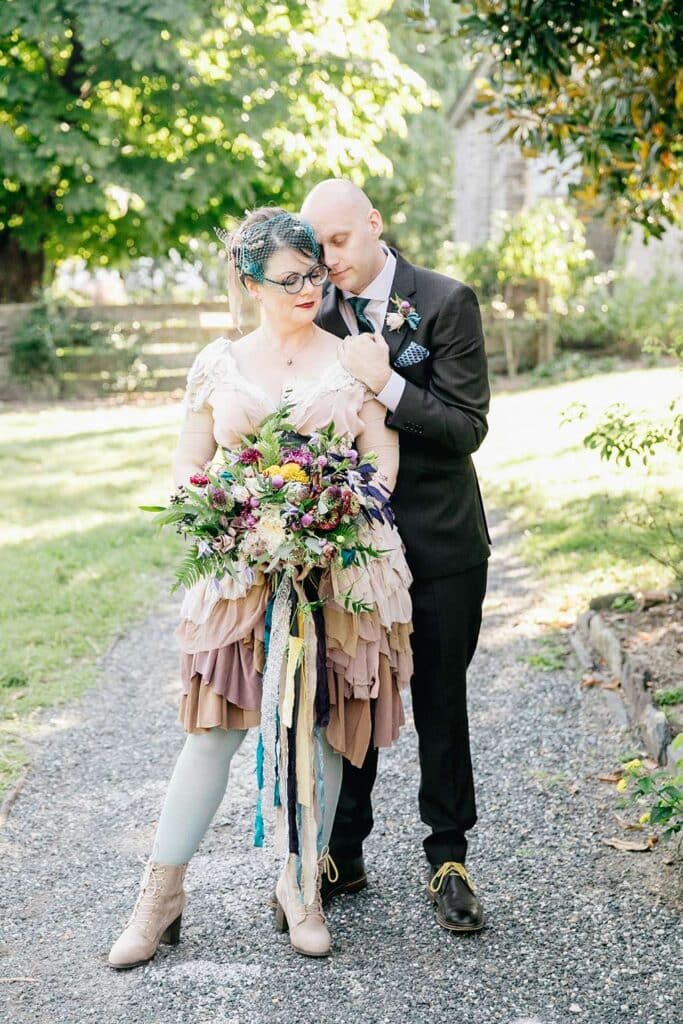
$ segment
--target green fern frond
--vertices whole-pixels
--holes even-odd
[[[153,524],[159,528],[169,525],[176,524],[183,521],[188,514],[188,510],[181,504],[177,505],[173,505],[161,511],[153,518]]]
[[[199,557],[194,548],[186,554],[180,566],[176,572],[176,581],[171,589],[173,594],[181,585],[189,589],[202,579],[211,576],[222,576],[225,569],[225,563],[222,555],[218,553],[209,556]]]
[[[277,434],[275,430],[272,426],[268,425],[261,430],[256,446],[261,453],[264,470],[274,465],[278,465],[280,458],[280,442]]]

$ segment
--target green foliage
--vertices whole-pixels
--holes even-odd
[[[603,272],[586,278],[567,302],[567,315],[562,318],[560,325],[560,341],[567,346],[594,349],[600,348],[628,353],[641,351],[655,356],[666,355],[683,357],[683,285],[663,268],[647,282],[613,271]]]
[[[615,369],[615,360],[611,357],[600,358],[594,355],[587,355],[581,352],[565,351],[553,359],[540,363],[529,372],[526,378],[531,385],[544,385],[570,381],[593,375],[610,372]]]
[[[23,318],[10,339],[9,354],[10,373],[26,382],[51,380],[54,384],[54,393],[63,394],[70,372],[74,377],[73,369],[81,370],[91,356],[100,361],[103,355],[110,366],[100,383],[102,391],[132,390],[147,376],[147,368],[140,357],[141,342],[147,335],[144,325],[132,327],[117,323],[95,323],[80,317],[76,308],[53,301],[45,296]]]
[[[683,687],[678,687],[655,692],[654,697],[655,704],[659,707],[669,706],[683,704]]]
[[[630,467],[634,459],[639,459],[645,466],[660,446],[667,445],[679,453],[683,448],[683,413],[677,410],[677,403],[673,400],[669,405],[669,411],[673,414],[665,424],[657,425],[645,422],[635,413],[622,403],[615,403],[606,410],[596,426],[584,438],[583,443],[587,448],[597,450],[601,458],[607,461],[611,459]]]
[[[647,234],[660,237],[667,225],[680,219],[683,202],[680,179],[683,168],[683,7],[678,0],[640,0],[635,5],[595,0],[578,4],[569,0],[523,3],[518,0],[472,0],[454,5],[462,12],[460,31],[485,61],[478,99],[506,128],[506,137],[517,141],[527,157],[550,150],[580,166],[583,178],[573,194],[597,210],[607,210],[621,222],[639,222]]]
[[[12,374],[21,378],[42,378],[49,377],[56,378],[58,374],[58,362],[55,345],[52,319],[45,305],[40,305],[30,311],[20,323],[10,339],[9,354],[9,369]]]
[[[42,251],[54,262],[78,254],[91,265],[121,264],[139,255],[160,255],[253,206],[269,201],[295,207],[304,194],[306,175],[391,173],[390,162],[377,146],[387,132],[404,133],[406,113],[416,112],[428,97],[423,80],[390,52],[387,31],[379,19],[389,8],[389,0],[289,0],[274,6],[250,0],[173,0],[163,3],[120,0],[112,7],[95,0],[17,0],[2,6],[0,30],[0,167],[5,186],[0,203],[0,254],[10,233],[26,253]]]
[[[531,654],[520,658],[531,667],[544,671],[556,671],[565,668],[567,656],[567,650],[565,645],[557,634],[540,638],[538,650]]]
[[[631,612],[635,610],[636,606],[635,598],[631,595],[623,594],[625,595],[619,595],[613,599],[610,605],[611,610],[619,612]]]
[[[662,770],[649,771],[637,757],[624,765],[624,785],[620,788],[628,794],[627,802],[644,804],[650,807],[641,820],[662,828],[662,839],[672,839],[683,831],[683,757],[678,761],[676,766],[672,771]],[[673,747],[675,751],[683,751],[683,733],[674,738]]]
[[[431,90],[423,110],[406,115],[405,128],[388,132],[378,148],[392,163],[393,171],[389,176],[380,169],[370,172],[363,184],[374,203],[384,215],[385,238],[400,249],[407,258],[431,267],[441,247],[452,233],[454,167],[455,149],[447,111],[466,77],[464,62],[466,47],[453,35],[458,15],[450,0],[431,0],[432,17],[438,22],[439,30],[426,32],[413,0],[396,0],[382,20],[389,32],[390,47],[400,60],[419,74]]]
[[[446,242],[442,249],[439,269],[468,282],[485,301],[493,302],[499,300],[507,287],[545,282],[556,300],[566,300],[591,265],[592,254],[585,245],[585,230],[574,209],[562,200],[541,200],[532,208],[523,210],[512,217],[501,213],[496,239],[478,247]]]

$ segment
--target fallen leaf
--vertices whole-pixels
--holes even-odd
[[[603,685],[601,689],[608,690],[616,690],[620,689],[621,685],[620,680],[615,678],[610,682]]]
[[[623,778],[624,774],[623,769],[618,770],[610,773],[603,774],[598,776],[599,781],[610,783],[617,783]]]
[[[630,822],[623,818],[619,815],[615,813],[614,816],[620,826],[626,830],[635,830],[640,831],[644,829],[645,825],[639,822]]]
[[[618,837],[602,840],[603,843],[618,850],[630,852],[646,852],[652,849],[657,843],[657,836],[651,836],[646,839],[641,841],[635,840],[629,840]]]
[[[582,688],[586,688],[595,686],[600,685],[603,681],[602,677],[598,675],[590,674],[590,673],[584,675],[581,679],[580,684]]]
[[[649,758],[644,758],[642,762],[644,767],[651,770],[656,769],[660,767],[659,763],[655,759]]]

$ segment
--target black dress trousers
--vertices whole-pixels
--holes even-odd
[[[488,560],[462,572],[439,578],[415,579],[412,586],[414,675],[411,684],[414,719],[418,736],[421,779],[419,794],[420,817],[432,832],[423,842],[429,863],[438,864],[449,860],[465,862],[467,848],[466,832],[477,822],[468,727],[466,671],[476,649],[486,588]],[[371,795],[377,772],[378,749],[371,748],[362,767],[357,769],[344,759],[342,786],[330,846],[333,858],[344,860],[361,856],[363,842],[373,827]]]

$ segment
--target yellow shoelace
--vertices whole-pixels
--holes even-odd
[[[431,892],[435,893],[439,892],[444,881],[449,875],[457,875],[463,880],[473,894],[476,892],[474,884],[463,863],[455,862],[445,862],[434,875],[429,884],[429,888]]]
[[[322,851],[319,858],[319,869],[322,874],[326,874],[330,882],[334,884],[338,881],[339,877],[338,869],[330,853],[327,846]]]

